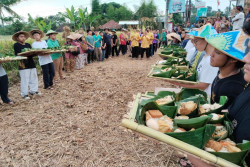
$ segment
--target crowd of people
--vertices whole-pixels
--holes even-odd
[[[172,39],[170,44],[182,46],[187,52],[186,60],[189,61],[189,66],[190,70],[197,71],[199,83],[195,85],[180,83],[172,81],[166,81],[175,85],[186,88],[199,89],[204,91],[209,95],[211,103],[220,103],[220,96],[227,96],[228,100],[224,108],[224,112],[228,112],[228,116],[232,123],[233,135],[232,137],[236,143],[241,143],[245,140],[250,140],[250,134],[247,129],[250,125],[250,104],[248,103],[250,99],[250,88],[249,84],[250,80],[250,54],[249,50],[250,46],[250,20],[246,19],[243,26],[243,21],[241,28],[237,30],[224,32],[218,31],[212,24],[208,23],[199,28],[194,29],[189,32],[180,28],[176,29],[176,32],[169,34]],[[247,166],[250,166],[250,155],[246,159]]]
[[[86,65],[96,62],[100,62],[113,57],[119,56],[120,54],[127,55],[133,59],[138,59],[140,55],[141,59],[143,59],[145,53],[147,58],[151,58],[161,45],[167,45],[167,33],[164,29],[160,35],[158,30],[152,31],[150,26],[143,31],[135,28],[131,31],[126,29],[122,29],[121,34],[117,35],[115,30],[111,30],[107,29],[103,31],[91,30],[87,30],[87,35],[76,33],[72,33],[65,36],[65,42],[63,45],[68,47],[66,53],[59,52],[45,55],[36,55],[28,56],[26,60],[19,61],[19,72],[21,80],[21,95],[23,99],[28,100],[34,95],[41,95],[38,89],[38,79],[36,65],[34,60],[34,56],[38,56],[39,64],[42,69],[44,87],[43,88],[48,90],[53,89],[54,84],[65,78],[63,70],[66,72],[74,72],[75,69],[82,69]],[[12,36],[12,40],[15,41],[14,48],[15,55],[17,55],[27,48],[30,49],[42,49],[46,48],[49,49],[62,48],[57,39],[58,32],[51,30],[46,33],[36,29],[29,32],[23,31],[19,31]],[[8,77],[1,64],[0,65],[0,94],[3,102],[9,104],[13,104],[16,103],[8,98]],[[32,45],[25,42],[29,38],[35,39]],[[47,36],[46,40],[42,39],[46,36]]]
[[[105,29],[104,32],[88,30],[86,35],[75,33],[67,36],[64,45],[69,47],[64,57],[61,52],[48,55],[38,55],[39,63],[42,68],[43,76],[44,89],[53,89],[54,83],[59,81],[65,79],[63,68],[68,72],[74,72],[74,69],[81,69],[85,65],[92,63],[96,61],[100,62],[113,57],[127,54],[133,59],[143,58],[145,53],[147,58],[151,58],[161,45],[176,45],[184,48],[187,52],[186,60],[189,61],[190,70],[197,71],[199,83],[195,85],[180,83],[172,81],[166,81],[175,85],[188,88],[204,90],[209,96],[212,103],[219,103],[220,96],[228,96],[228,101],[225,107],[232,122],[233,134],[234,141],[240,144],[244,140],[250,140],[250,135],[247,128],[250,127],[250,103],[248,103],[250,98],[250,55],[249,51],[250,45],[250,25],[249,14],[246,18],[241,16],[242,8],[237,7],[237,13],[233,19],[233,25],[225,18],[214,20],[207,20],[205,24],[196,29],[188,30],[181,27],[175,28],[173,34],[164,29],[160,35],[159,30],[153,30],[149,27],[143,31],[135,28],[130,33],[130,30],[123,29],[119,37],[114,30]],[[47,48],[57,48],[61,46],[56,38],[58,33],[51,30],[45,34],[39,30],[33,30],[29,32],[21,31],[14,34],[11,38],[16,42],[13,47],[16,55],[26,48],[34,48],[38,49]],[[34,56],[30,56],[25,60],[19,61],[19,70],[21,81],[21,96],[25,99],[30,99],[30,96],[41,94],[38,89],[38,81],[36,65],[33,59]],[[15,104],[8,97],[8,78],[2,66],[0,64],[0,92],[3,102],[9,104]],[[25,42],[30,37],[35,40],[31,45]],[[45,35],[49,38],[46,40],[42,40]],[[247,164],[250,164],[248,155]],[[233,31],[229,31],[231,26]]]

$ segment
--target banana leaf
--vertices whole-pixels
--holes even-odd
[[[229,137],[231,137],[231,136],[233,132],[233,128],[232,130],[231,123],[228,121],[224,121],[222,124],[225,128],[227,130],[227,134],[226,132],[223,136],[219,137],[212,137],[214,140],[219,141],[225,139]]]
[[[173,118],[176,116],[176,109],[178,109],[174,106],[160,106],[156,103],[154,102],[150,102],[146,104],[142,107],[142,108],[139,120],[138,121],[139,125],[140,124],[146,125],[145,120],[146,122],[146,112],[149,110],[159,110],[163,115],[167,115],[168,117]]]
[[[212,120],[212,118],[209,122],[209,124],[223,124],[223,123],[225,119],[225,115],[222,116],[224,117],[217,119],[219,120]],[[212,115],[211,114],[207,115],[212,117]]]
[[[190,97],[177,102],[176,101],[177,111],[177,115],[179,110],[179,109],[182,102],[187,102],[192,101],[197,104],[197,108],[191,112],[192,113],[185,115],[191,118],[198,116],[198,110],[199,104],[202,99],[203,98],[199,95],[196,96],[192,96]]]
[[[205,126],[200,128],[193,131],[181,132],[176,132],[164,133],[166,134],[177,139],[182,141],[199,148],[202,149],[203,149],[206,144],[211,137],[215,129],[215,126],[211,125],[205,125]]]
[[[169,55],[173,53],[173,50],[165,50],[160,53],[162,54]]]
[[[207,103],[207,100],[206,100],[208,96],[207,96],[206,92],[202,91],[198,89],[194,89],[184,88],[177,94],[177,101],[178,101],[188,98],[192,96],[198,95],[200,94],[204,96],[204,99]]]
[[[205,116],[201,117],[193,118],[185,120],[179,119],[174,119],[174,124],[175,124],[179,127],[186,129],[184,130],[189,130],[193,128],[196,129],[200,128],[204,126],[210,121],[211,117],[212,116]]]
[[[153,74],[153,76],[157,77],[170,78],[171,78],[171,77],[176,70],[174,69],[172,69],[172,70],[164,72],[162,72],[157,74]]]
[[[209,110],[211,111],[207,112],[199,115],[203,115],[206,114],[207,115],[213,113],[221,114],[222,109],[223,109],[226,104],[228,100],[229,99],[225,96],[221,96],[220,99],[219,104],[222,106],[214,110]],[[206,104],[205,102],[201,102],[201,105]],[[199,112],[200,114],[200,109]]]
[[[170,95],[171,96],[173,97],[173,101],[170,102],[164,105],[174,106],[174,103],[176,95],[174,92],[166,91],[160,91],[155,97],[147,100],[142,100],[140,104],[143,106],[150,102],[153,102],[157,100],[165,97]]]
[[[198,81],[198,75],[197,71],[194,71],[192,75],[190,76],[186,76],[189,75],[187,74],[191,72],[186,72],[186,75],[185,80],[190,81]]]
[[[220,152],[211,152],[209,153],[213,154],[218,157],[222,158],[235,164],[241,166],[245,160],[245,159],[249,152],[250,148],[250,141],[248,141],[248,142],[235,145],[243,151],[239,152],[230,153]]]

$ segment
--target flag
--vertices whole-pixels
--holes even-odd
[[[220,5],[220,0],[217,0],[217,3],[219,7]]]

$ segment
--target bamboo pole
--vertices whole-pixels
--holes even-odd
[[[138,108],[139,102],[141,95],[142,94],[138,93],[136,99],[133,104],[133,106],[130,113],[129,118],[129,120],[135,121],[134,120],[136,116],[137,108]]]
[[[181,149],[188,152],[201,158],[209,161],[215,164],[225,167],[238,167],[238,165],[232,163],[207,152],[198,148],[181,141],[174,138],[165,134],[154,130],[143,125],[139,125],[135,122],[133,120],[123,119],[122,122],[122,126],[123,126],[136,131],[145,135],[149,136],[153,138],[161,141],[165,143],[169,144],[173,146]]]

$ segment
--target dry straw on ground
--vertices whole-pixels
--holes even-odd
[[[42,90],[42,77],[39,78],[40,82],[39,87],[43,94],[42,97],[35,97],[29,101],[24,101],[20,98],[19,91],[20,85],[15,85],[10,88],[10,98],[18,102],[13,108],[0,103],[0,166],[12,166],[19,167],[28,166],[37,167],[53,166],[57,167],[80,166],[124,166],[129,167],[178,166],[176,157],[173,154],[173,148],[165,144],[152,140],[150,140],[128,130],[120,127],[121,120],[128,111],[128,104],[133,100],[133,96],[139,92],[144,92],[161,86],[170,87],[166,82],[158,80],[150,79],[146,77],[150,69],[152,64],[159,60],[158,56],[154,56],[151,60],[133,60],[127,57],[112,58],[104,62],[91,64],[79,71],[67,75],[67,79],[62,81],[56,85],[54,90],[48,91]]]

